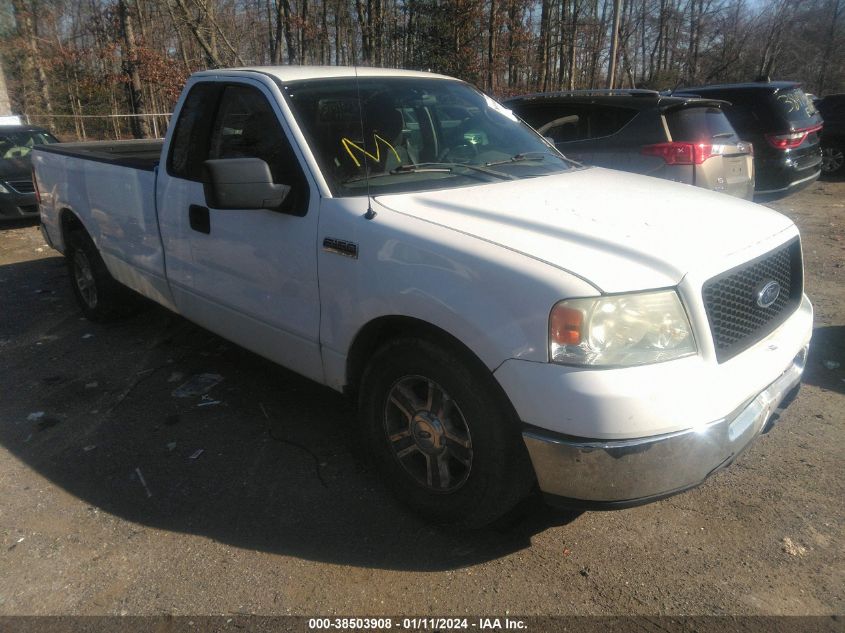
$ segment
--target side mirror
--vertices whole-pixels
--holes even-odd
[[[262,159],[250,157],[246,158],[216,159],[205,161],[203,182],[206,201],[210,207],[220,209],[277,209],[289,194],[291,187],[287,185],[274,183],[268,164]]]

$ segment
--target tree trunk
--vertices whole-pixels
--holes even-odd
[[[573,0],[572,4],[571,25],[569,53],[569,82],[568,89],[573,91],[576,87],[576,47],[578,28],[579,13],[580,11],[579,0]]]
[[[170,0],[166,0],[166,4],[168,12],[169,13],[178,44],[180,53],[186,72],[190,73],[192,69],[189,60],[182,31],[178,23],[171,4]]]
[[[4,68],[1,59],[0,62],[0,115],[11,115],[12,110],[7,88]]]
[[[213,68],[218,68],[223,65],[215,50],[216,46],[212,46],[212,42],[205,35],[198,20],[193,20],[189,10],[185,3],[185,0],[174,0],[195,39],[204,52],[206,59],[208,65]]]
[[[496,19],[496,13],[497,9],[496,0],[490,0],[490,4],[488,26],[487,66],[487,89],[490,94],[495,94],[496,87],[495,84],[495,69],[496,47],[496,32],[497,28]]]
[[[361,33],[362,53],[362,59],[366,64],[371,58],[371,35],[370,20],[365,13],[362,0],[355,0],[356,12]]]
[[[149,132],[144,101],[143,89],[138,68],[138,54],[131,15],[126,4],[126,0],[118,0],[118,11],[120,19],[122,37],[124,45],[123,52],[123,68],[128,80],[127,89],[131,111],[135,116],[131,117],[131,128],[134,138],[148,138]]]
[[[536,81],[535,85],[537,90],[547,91],[547,76],[546,69],[549,52],[550,32],[550,0],[542,0],[541,5],[541,17],[536,60]]]
[[[615,82],[619,40],[619,28],[621,13],[621,0],[614,0],[614,5],[612,23],[612,27],[608,73],[606,87],[613,90]]]
[[[833,0],[833,9],[825,45],[825,51],[820,65],[816,90],[817,94],[824,96],[827,71],[829,62],[833,57],[835,51],[836,29],[840,14],[840,0]]]
[[[37,78],[37,87],[40,94],[41,104],[48,117],[50,130],[54,128],[52,115],[53,111],[50,87],[43,60],[38,47],[37,24],[35,20],[35,12],[32,5],[21,0],[11,0],[19,35],[24,41],[27,49],[24,55],[29,59],[25,65],[34,70]]]

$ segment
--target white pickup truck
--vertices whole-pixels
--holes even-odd
[[[565,158],[510,112],[462,81],[427,73],[353,68],[263,67],[199,72],[189,78],[164,141],[41,145],[32,153],[44,236],[68,261],[73,288],[85,315],[100,320],[123,312],[129,288],[244,347],[356,399],[361,435],[397,496],[432,520],[468,526],[486,524],[507,512],[537,486],[550,500],[590,507],[615,507],[645,502],[695,486],[732,460],[766,427],[772,413],[798,389],[812,330],[812,307],[804,292],[799,232],[790,220],[762,206],[686,185],[576,164]]]

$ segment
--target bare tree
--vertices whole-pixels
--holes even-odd
[[[123,68],[128,80],[127,87],[131,113],[137,116],[131,117],[131,128],[134,138],[147,138],[149,134],[148,124],[145,114],[143,87],[138,69],[138,50],[135,38],[132,17],[126,4],[126,0],[118,0],[118,9],[124,46],[123,55]]]

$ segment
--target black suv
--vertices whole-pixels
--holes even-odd
[[[826,174],[842,175],[845,171],[845,93],[826,96],[815,101],[816,107],[821,114],[824,120],[821,138],[822,158],[822,171]]]
[[[727,100],[725,112],[740,136],[755,145],[756,194],[787,194],[816,180],[821,172],[820,132],[822,128],[822,119],[811,100],[798,83],[785,81],[762,81],[756,82],[683,88],[672,93]]]
[[[751,145],[740,140],[721,109],[723,102],[711,99],[669,97],[650,90],[588,90],[527,95],[506,100],[504,104],[553,143],[565,155],[582,163],[654,176],[698,186],[750,199],[755,191]]]

